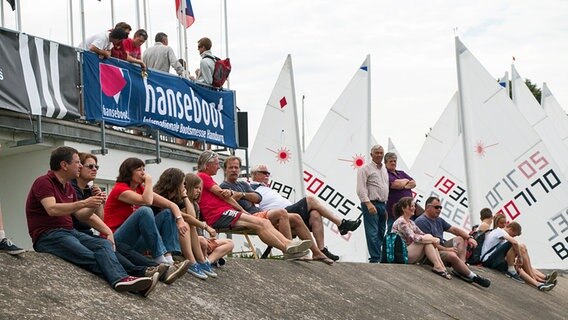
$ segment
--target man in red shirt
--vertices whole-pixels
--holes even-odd
[[[119,46],[114,46],[112,52],[112,57],[128,61],[128,62],[140,65],[142,70],[146,70],[146,65],[142,60],[141,47],[145,42],[147,40],[148,36],[147,32],[143,29],[138,29],[135,33],[133,38],[127,38],[122,40]]]
[[[91,236],[77,231],[73,227],[72,214],[80,220],[87,221],[95,211],[105,200],[104,196],[97,195],[77,202],[75,190],[69,181],[78,177],[82,165],[77,150],[73,148],[64,146],[56,149],[52,152],[50,160],[50,171],[45,175],[41,176],[34,181],[27,198],[26,205],[26,216],[30,235],[35,251],[50,253],[98,275],[102,275],[116,291],[140,292],[146,296],[152,288],[153,279],[148,277],[132,277],[128,275],[117,259],[114,250],[113,238],[105,239]],[[103,229],[107,226],[99,226]]]
[[[216,229],[222,229],[239,227],[253,230],[265,244],[280,249],[284,254],[284,259],[295,259],[306,255],[312,244],[312,240],[289,240],[277,230],[272,225],[269,220],[246,214],[246,212],[231,196],[232,191],[227,189],[221,189],[217,183],[211,177],[216,174],[219,168],[219,159],[217,153],[206,149],[200,156],[197,161],[198,169],[198,176],[203,180],[203,191],[199,206],[206,223]]]

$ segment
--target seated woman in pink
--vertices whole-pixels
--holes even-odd
[[[429,234],[425,234],[419,229],[411,218],[414,214],[415,210],[415,205],[411,197],[402,197],[394,207],[394,214],[399,218],[393,223],[392,231],[397,233],[405,240],[407,247],[409,264],[416,263],[422,260],[424,256],[431,262],[433,266],[432,271],[437,274],[447,279],[452,278],[445,267],[440,256],[436,246],[440,239]]]
[[[182,235],[187,232],[188,228],[177,205],[172,202],[153,192],[151,176],[145,172],[145,163],[139,158],[128,158],[121,164],[116,183],[109,196],[104,209],[104,222],[113,230],[115,240],[126,243],[138,251],[150,250],[153,258],[158,263],[174,264],[172,253],[180,252],[178,233]],[[165,209],[155,216],[150,205]],[[179,267],[186,269],[189,265],[189,261],[185,260]]]

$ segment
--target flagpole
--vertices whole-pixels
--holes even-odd
[[[4,2],[2,1],[0,1],[0,15],[1,23],[1,27],[4,27],[5,26],[4,11]]]
[[[115,9],[114,0],[112,0],[110,1],[111,11],[111,20],[113,29],[116,23],[115,16]]]
[[[372,115],[371,110],[372,112],[371,103],[371,61],[370,54],[368,54],[367,57],[367,66],[368,70],[367,71],[368,75],[367,79],[367,83],[368,107],[367,105],[368,110],[367,129],[366,142],[367,148],[366,152],[370,152],[371,147],[371,139],[372,131],[371,127],[372,123]]]
[[[69,15],[70,33],[70,45],[73,46],[74,46],[74,30],[73,11],[73,5],[72,7],[73,0],[69,0]]]
[[[186,14],[187,4],[185,0],[182,0],[181,3],[182,14],[183,28],[183,35],[184,55],[183,55],[186,65],[188,64],[188,53],[187,32],[187,19]]]
[[[18,0],[16,0],[15,5],[16,3],[16,21],[17,31],[20,32],[21,32],[21,10],[20,1]]]
[[[150,31],[148,18],[147,14],[148,6],[147,0],[143,0],[143,10],[144,24],[144,28],[149,35],[151,34]],[[146,41],[145,44],[145,50],[146,48],[147,50],[149,41]]]
[[[85,42],[86,38],[85,23],[85,17],[84,4],[84,0],[81,0],[80,3],[80,7],[81,25],[81,36],[82,40],[81,42],[85,48],[86,45]]]
[[[305,95],[302,95],[302,152],[305,152],[305,122],[304,109],[304,105]]]
[[[224,18],[225,38],[225,44],[226,56],[228,59],[229,55],[228,36],[228,22],[227,15],[228,17],[227,8],[227,2],[228,1],[224,0]],[[231,79],[227,78],[227,89],[230,89],[230,80]]]

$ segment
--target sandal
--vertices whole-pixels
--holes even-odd
[[[335,262],[331,259],[327,257],[319,257],[317,258],[313,258],[312,261],[317,261],[322,262],[328,265],[333,265],[334,263]]]
[[[448,270],[440,271],[433,269],[431,269],[432,272],[446,279],[451,280],[452,278],[452,276],[446,271]]]

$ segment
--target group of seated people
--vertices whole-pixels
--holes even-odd
[[[198,160],[199,173],[185,173],[177,168],[166,169],[155,184],[150,174],[146,173],[144,161],[134,157],[124,160],[119,167],[116,182],[109,195],[102,188],[94,184],[99,168],[97,156],[79,152],[70,146],[55,148],[50,157],[50,171],[34,181],[26,200],[26,216],[30,233],[35,251],[50,253],[103,277],[116,291],[136,292],[147,297],[160,281],[170,285],[187,272],[200,279],[218,276],[213,267],[225,264],[223,257],[233,250],[233,242],[228,239],[216,239],[217,230],[241,227],[253,230],[267,245],[281,250],[285,260],[301,259],[335,263],[326,253],[334,257],[323,245],[322,215],[334,222],[342,234],[355,230],[361,222],[342,219],[335,216],[314,198],[305,198],[293,205],[281,199],[282,207],[252,212],[249,203],[247,212],[239,203],[246,201],[257,204],[263,199],[258,192],[248,189],[222,188],[211,179],[219,168],[219,157],[215,152],[208,150],[202,153]],[[234,174],[242,161],[236,157],[230,157],[225,163],[226,183],[236,183]],[[318,240],[313,242],[310,227]],[[270,175],[264,166],[264,172],[258,174]],[[274,195],[265,199],[278,199]],[[203,231],[210,235],[205,237]]]
[[[398,233],[407,244],[408,263],[427,263],[432,265],[432,271],[446,279],[451,279],[452,275],[447,271],[446,266],[452,267],[452,274],[467,282],[476,283],[484,287],[490,287],[491,281],[478,275],[471,271],[466,263],[468,251],[479,246],[474,236],[484,232],[484,240],[481,249],[481,264],[485,267],[501,271],[514,280],[527,283],[542,291],[551,291],[557,284],[557,272],[553,271],[549,274],[545,274],[533,267],[525,245],[518,242],[515,238],[521,234],[521,227],[519,223],[514,221],[507,223],[505,215],[498,213],[494,218],[490,209],[485,208],[480,211],[481,223],[471,234],[459,227],[451,225],[439,216],[442,208],[440,200],[436,197],[431,197],[426,200],[423,214],[413,220],[416,207],[412,197],[403,197],[394,206],[394,212],[397,218],[392,227],[392,231]],[[449,240],[444,240],[444,231],[457,236]]]

